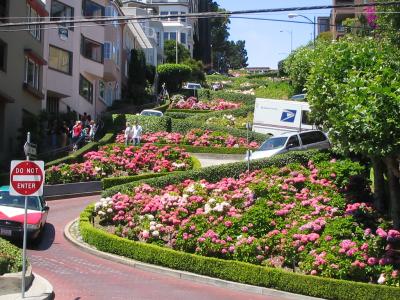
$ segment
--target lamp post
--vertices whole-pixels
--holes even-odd
[[[288,14],[288,18],[293,18],[300,17],[304,18],[310,22],[313,26],[313,44],[315,48],[316,31],[315,27],[316,23],[316,20],[315,15],[312,21],[309,17],[302,15],[293,13],[289,13],[291,14]]]
[[[290,34],[290,53],[294,52],[293,51],[293,31],[291,30],[280,30],[280,32],[286,32]]]

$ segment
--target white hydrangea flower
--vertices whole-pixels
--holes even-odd
[[[154,237],[158,237],[159,235],[159,231],[155,230],[152,232],[152,236]]]

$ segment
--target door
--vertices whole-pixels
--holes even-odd
[[[297,134],[292,136],[288,139],[288,140],[286,144],[286,150],[288,151],[292,151],[301,150],[301,147],[299,139]]]

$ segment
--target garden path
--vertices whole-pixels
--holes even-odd
[[[224,164],[243,161],[245,157],[245,154],[219,154],[199,153],[193,153],[192,155],[196,157],[201,163],[202,167],[206,167],[211,166]]]

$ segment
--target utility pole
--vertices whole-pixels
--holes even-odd
[[[179,59],[178,54],[178,31],[176,31],[176,64],[178,64],[178,57]]]

